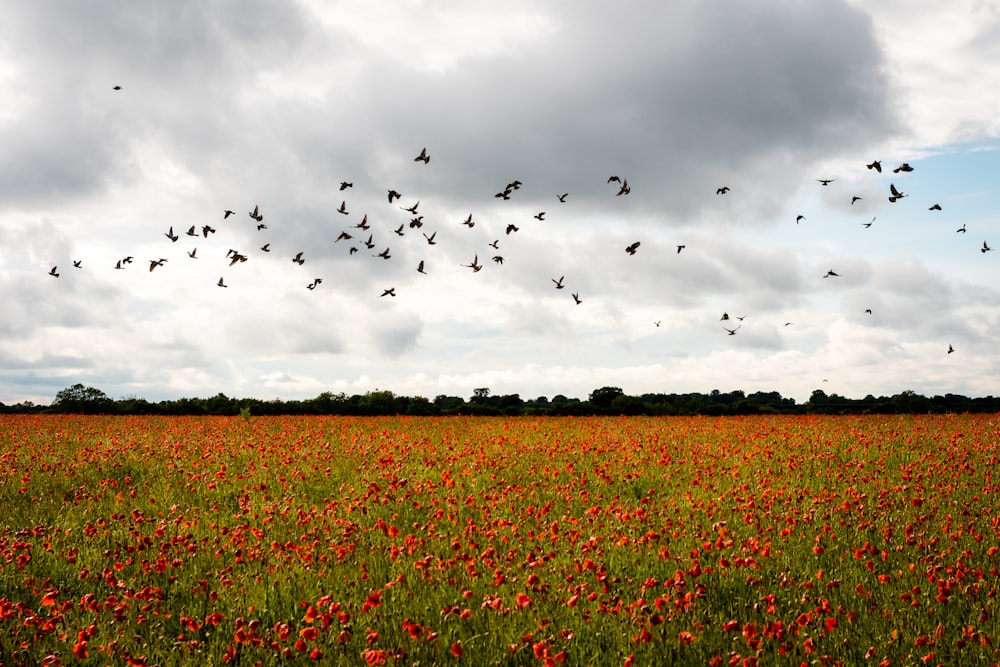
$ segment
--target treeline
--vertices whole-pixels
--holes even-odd
[[[887,397],[866,396],[862,399],[852,399],[815,390],[804,404],[782,396],[777,392],[756,392],[749,394],[739,390],[726,393],[715,390],[709,393],[648,393],[636,396],[625,394],[619,387],[602,387],[591,392],[586,400],[561,395],[524,399],[517,394],[493,395],[488,388],[476,388],[470,398],[442,395],[433,398],[400,396],[390,391],[374,391],[349,396],[343,393],[324,392],[313,398],[302,400],[263,400],[252,398],[233,398],[221,393],[209,398],[185,398],[152,402],[136,397],[112,399],[99,389],[76,384],[58,392],[51,404],[46,406],[25,402],[8,406],[0,403],[1,413],[66,413],[132,415],[407,415],[424,416],[447,415],[692,415],[811,414],[990,413],[1000,412],[1000,398],[990,397],[971,398],[954,394],[926,397],[909,390]]]

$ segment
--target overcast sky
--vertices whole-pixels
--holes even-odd
[[[998,395],[1000,380],[1000,8],[987,0],[675,2],[413,0],[390,3],[265,0],[90,2],[39,0],[0,7],[0,401],[48,403],[59,389],[80,381],[112,396],[310,398],[324,391],[470,396],[480,386],[496,394],[586,397],[596,387],[617,386],[627,392],[775,391],[804,402],[815,388],[854,398],[898,393]],[[891,184],[905,196],[890,203]]]

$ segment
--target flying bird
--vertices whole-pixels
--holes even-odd
[[[625,247],[625,251],[630,255],[634,255],[641,244],[641,242],[637,241]]]
[[[718,195],[722,195],[728,193],[731,189],[727,186],[724,186],[717,188],[716,193]]]
[[[197,258],[196,254],[197,250],[197,248],[193,249],[187,253],[189,257],[193,258]]]
[[[616,175],[613,175],[608,178],[607,183],[616,182],[621,183],[621,181],[620,177]]]
[[[472,263],[466,265],[464,264],[461,266],[471,268],[473,272],[477,272],[481,270],[482,266],[478,264],[478,254],[474,254],[474,259]]]
[[[724,312],[720,318],[720,321],[730,320],[730,317],[727,312]]]
[[[947,354],[950,354],[954,352],[955,351],[952,345],[950,344],[949,344],[947,352]]]
[[[498,249],[498,239],[497,239],[492,242],[488,244],[490,246],[495,249]]]
[[[259,223],[258,225],[257,223],[256,229],[259,231],[266,229],[267,229],[267,225],[263,223]]]
[[[292,259],[292,261],[300,265],[300,266],[304,264],[303,252],[299,251]]]
[[[226,219],[230,216],[234,214],[234,211],[226,209],[225,211],[224,209],[224,219]]]
[[[544,220],[545,212],[543,211],[544,212],[540,212],[533,216],[536,219],[540,221]]]
[[[335,240],[334,243],[336,243],[342,240],[348,240],[352,238],[353,238],[352,235],[342,231]]]
[[[359,228],[363,230],[369,229],[367,218],[367,214],[365,214],[362,219],[361,222],[353,226],[355,228]]]
[[[393,189],[389,189],[387,197],[390,204],[392,203],[394,199],[399,199],[402,195]]]
[[[375,256],[380,257],[386,260],[387,260],[391,257],[390,253],[390,249],[388,246],[384,251],[373,256]]]
[[[423,148],[418,156],[413,161],[421,161],[428,165],[430,158],[426,151],[426,148]]]
[[[422,259],[418,264],[417,268],[417,272],[424,274],[426,274],[426,272],[424,269],[424,262]]]
[[[263,246],[260,249],[265,252],[270,252],[270,247],[269,249],[270,243],[268,243]]]
[[[630,187],[627,179],[623,179],[619,190],[616,194],[616,196],[628,195],[630,192]]]
[[[82,266],[82,260],[73,260],[72,265],[76,268],[81,268]]]
[[[507,225],[506,230],[506,234],[509,235],[513,232],[515,232],[520,231],[518,227],[511,223]]]
[[[122,265],[122,260],[118,260],[114,268],[114,269],[119,270],[124,270],[124,268]]]
[[[172,226],[170,226],[169,231],[163,234],[173,242],[175,242],[179,239],[178,235],[174,234]]]
[[[729,336],[735,335],[737,331],[741,328],[742,325],[738,325],[738,326],[732,329],[726,328],[728,327],[723,327],[725,331],[727,331]]]
[[[238,263],[247,261],[247,256],[242,254],[235,251],[232,251],[230,262],[230,267]]]
[[[197,226],[193,225],[187,230],[186,235],[191,236],[197,236],[196,227]]]
[[[852,196],[851,203],[852,207],[856,201],[863,199],[861,196]]]
[[[337,210],[339,213],[347,215],[348,213],[347,209],[346,208],[346,200],[342,200],[342,202],[340,206]]]
[[[564,277],[565,276],[561,276],[558,280],[554,279],[551,279],[552,281],[555,285],[556,289],[563,289],[564,287],[563,283]]]
[[[224,283],[224,281],[223,277],[220,277],[218,283],[217,281],[217,286],[225,288],[229,287]]]
[[[57,266],[53,266],[49,271],[49,275],[58,278],[60,274],[57,271]]]
[[[208,225],[204,225],[201,230],[204,237],[205,238],[207,238],[210,233],[215,233],[216,231],[215,229]]]
[[[404,224],[400,224],[400,225],[397,229],[393,230],[398,236],[404,236]]]
[[[955,231],[958,233],[966,233],[966,224],[963,224],[960,228]]]
[[[881,161],[876,160],[872,162],[865,165],[869,170],[873,169],[880,173],[882,172]]]
[[[394,287],[392,287],[384,290],[380,296],[381,297],[389,296],[394,297],[396,296]]]
[[[313,290],[322,282],[322,278],[315,278],[314,281],[306,286],[308,290]]]
[[[983,246],[981,250],[981,252],[985,254],[987,252],[993,250],[992,248],[988,246],[987,242],[984,241]]]
[[[657,327],[660,327],[661,325],[661,321],[654,321],[654,325]]]
[[[353,183],[351,182],[342,181],[339,186],[339,190],[342,191],[348,188],[353,187]]]
[[[435,245],[436,243],[435,239],[436,235],[436,231],[429,236],[425,233],[423,235],[429,245]]]
[[[409,224],[409,228],[421,228],[423,225],[423,216],[418,216],[413,218],[412,218]]]
[[[941,211],[942,207],[937,203],[936,203],[931,206],[928,210],[935,211]]]
[[[409,207],[400,207],[400,209],[410,213],[416,215],[417,211],[420,201],[418,200],[413,206]]]
[[[569,193],[565,193],[561,195],[557,195],[558,202],[565,203],[567,197]]]
[[[899,166],[893,169],[893,173],[908,172],[914,171],[913,169],[909,164],[904,162]]]
[[[364,246],[365,245],[367,249],[373,249],[374,247],[373,239],[373,235],[369,235],[368,239],[364,242]]]
[[[572,292],[572,296],[576,305],[581,305],[582,301],[579,297],[578,292],[574,292],[573,294]]]
[[[149,272],[151,272],[158,266],[162,266],[168,259],[161,258],[158,260],[150,260]]]
[[[871,313],[872,315],[872,311],[869,307],[869,309],[865,309],[865,313],[870,315]]]
[[[506,200],[510,200],[511,188],[505,188],[504,190],[499,192],[494,195],[495,198],[500,198]]]
[[[895,187],[894,184],[890,184],[890,192],[889,201],[894,202],[901,198],[907,196],[904,194]]]
[[[680,254],[682,250],[686,248],[686,245],[678,245],[676,246],[677,250],[677,254]]]
[[[866,223],[862,223],[863,225],[866,229],[871,227],[875,220],[877,216],[872,218],[872,220]]]
[[[120,85],[115,85],[114,87],[113,85],[113,90],[117,91],[122,89]]]
[[[837,179],[816,179],[821,185],[826,186],[835,181]]]
[[[504,261],[503,257],[499,255],[496,255],[492,257],[492,261],[493,261],[498,264],[502,265]]]
[[[474,227],[475,223],[472,218],[472,214],[470,213],[466,220],[462,223],[470,228]]]
[[[823,278],[832,277],[837,277],[841,276],[833,270],[831,268],[823,277],[822,275]]]
[[[263,218],[262,214],[259,213],[259,205],[255,205],[255,207],[252,212],[249,212],[250,217],[258,222],[261,222]]]
[[[801,221],[806,219],[804,215],[799,214],[796,218],[796,224],[797,224]]]

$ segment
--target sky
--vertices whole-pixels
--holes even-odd
[[[398,0],[392,3],[267,0],[87,2],[41,0],[0,7],[0,403],[49,403],[60,389],[80,382],[114,398],[247,397],[284,400],[385,390],[408,396],[470,396],[477,388],[529,398],[560,395],[585,399],[596,387],[615,386],[629,394],[772,390],[802,402],[816,389],[853,398],[900,393],[994,395],[1000,392],[1000,92],[1000,3],[982,0],[677,2]]]

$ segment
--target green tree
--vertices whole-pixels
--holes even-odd
[[[86,414],[105,413],[113,411],[114,403],[102,390],[78,383],[57,392],[52,406],[55,411],[66,413],[82,413]]]

